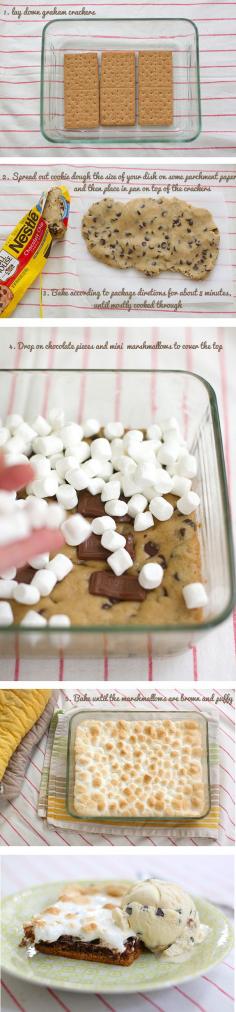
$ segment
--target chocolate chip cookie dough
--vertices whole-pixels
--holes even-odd
[[[73,569],[62,581],[56,584],[50,596],[41,599],[35,609],[48,619],[54,614],[68,614],[72,625],[89,626],[134,625],[175,625],[201,622],[203,616],[201,608],[191,609],[190,613],[185,605],[182,592],[183,587],[187,584],[201,580],[201,570],[200,547],[197,522],[193,518],[180,515],[176,507],[176,497],[169,495],[165,497],[173,505],[174,511],[171,518],[164,523],[155,520],[152,528],[143,532],[135,532],[131,517],[117,524],[117,531],[125,535],[128,549],[134,555],[134,564],[131,570],[122,577],[116,578],[106,564],[105,558],[85,558],[85,542],[76,548],[65,545],[62,551],[73,561]],[[145,593],[138,583],[137,575],[143,565],[150,561],[159,563],[164,571],[163,581],[160,587]],[[138,600],[123,600],[113,596],[119,583],[121,595],[125,584],[135,579],[138,587]],[[88,520],[92,510],[94,516],[94,496],[81,492],[78,498],[78,506],[75,511],[85,512]],[[17,571],[16,579],[20,582],[31,582],[35,572],[29,565]],[[12,606],[15,622],[21,622],[29,608],[12,600]],[[104,574],[100,578],[103,588],[103,593],[90,593],[89,585],[95,574]],[[97,510],[97,516],[103,513],[101,500]],[[96,538],[98,550],[100,546],[100,538],[93,534],[93,543]]]
[[[177,198],[164,198],[157,199],[141,198],[130,200],[123,205],[108,198],[92,205],[88,212],[84,215],[82,223],[82,233],[90,253],[97,259],[110,266],[121,269],[132,267],[149,277],[158,275],[164,271],[179,272],[193,280],[201,280],[208,277],[217,260],[219,250],[220,234],[211,214],[207,209],[195,207]]]

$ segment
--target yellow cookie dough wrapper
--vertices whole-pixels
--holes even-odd
[[[63,186],[59,186],[43,194],[37,203],[30,209],[13,230],[0,251],[0,319],[11,316],[17,305],[22,299],[25,293],[42,271],[49,256],[53,240],[63,241],[67,229],[70,206],[70,196],[68,190]]]

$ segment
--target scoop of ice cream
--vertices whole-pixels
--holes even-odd
[[[134,933],[138,934],[146,946],[151,949],[165,949],[180,938],[186,928],[199,923],[198,915],[191,897],[175,884],[153,879],[135,884],[122,899],[122,906],[128,918],[130,927]]]

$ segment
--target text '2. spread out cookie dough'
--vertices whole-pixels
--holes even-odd
[[[92,205],[83,217],[82,226],[82,233],[89,251],[95,258],[112,267],[124,270],[132,267],[148,276],[157,276],[164,271],[178,272],[194,280],[204,279],[209,275],[216,262],[219,250],[220,236],[219,231],[210,212],[205,209],[196,207],[176,198],[145,199],[137,198],[123,203],[107,198]]]

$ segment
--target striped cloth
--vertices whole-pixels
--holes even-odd
[[[58,853],[41,854],[22,856],[18,859],[9,856],[3,858],[2,895],[12,894],[16,891],[46,882],[81,879],[124,877],[124,860],[126,878],[157,877],[177,881],[185,890],[201,895],[223,907],[227,916],[232,919],[234,855],[223,856],[216,849],[202,853],[182,853],[175,850],[171,857],[165,853],[134,850],[120,853],[112,848],[96,855],[85,847],[78,853],[71,852],[68,861],[62,852]],[[104,995],[100,993],[80,995],[57,990],[56,979],[53,988],[41,988],[15,979],[4,974],[2,986],[2,1012],[33,1012],[59,1012],[60,1008],[66,1012],[130,1012],[146,1012],[154,1010],[161,1012],[189,1012],[191,1007],[199,1012],[234,1012],[234,956],[233,952],[226,956],[224,961],[195,980],[185,982],[169,989],[138,993],[134,995]]]
[[[0,146],[3,157],[26,156],[37,158],[45,155],[63,157],[68,153],[74,157],[80,155],[92,157],[98,154],[112,159],[117,152],[124,158],[137,153],[137,149],[131,144],[115,146],[103,143],[101,147],[83,145],[82,149],[77,145],[53,145],[41,136],[39,118],[40,92],[40,56],[42,29],[50,19],[57,16],[57,9],[61,15],[73,15],[92,12],[91,17],[185,18],[192,19],[198,27],[200,39],[200,64],[203,126],[201,134],[194,142],[146,146],[145,153],[146,157],[154,157],[163,152],[188,157],[205,154],[229,156],[236,151],[236,93],[235,70],[236,38],[236,0],[226,0],[222,6],[221,0],[198,1],[192,0],[167,0],[167,3],[137,2],[122,0],[105,4],[98,0],[91,3],[87,0],[80,7],[76,0],[63,0],[56,6],[53,0],[37,0],[32,4],[25,5],[25,0],[21,0],[14,6],[11,0],[4,0],[1,9],[1,88],[0,95],[1,123]]]
[[[208,723],[209,759],[210,777],[210,791],[211,805],[209,814],[200,820],[192,820],[190,828],[188,822],[179,824],[175,821],[163,822],[161,827],[147,821],[142,827],[124,823],[124,827],[113,824],[111,819],[108,824],[104,819],[100,824],[79,820],[68,814],[66,799],[67,779],[67,755],[69,724],[74,708],[66,706],[66,712],[62,714],[58,713],[53,717],[48,738],[48,746],[46,750],[39,795],[38,815],[45,816],[48,824],[64,828],[73,828],[82,832],[86,831],[87,838],[92,833],[108,829],[109,836],[117,837],[122,835],[122,831],[127,829],[131,843],[138,844],[147,834],[150,828],[154,843],[164,843],[170,832],[174,841],[189,837],[189,832],[201,842],[205,839],[211,839],[217,841],[220,815],[219,802],[219,759],[218,736],[218,720],[212,709],[204,707],[201,712],[206,716]],[[192,712],[191,707],[186,704],[179,704],[179,711],[183,710]],[[80,707],[91,713],[91,707],[88,703]],[[142,704],[137,704],[136,712],[145,710]],[[109,715],[110,709],[109,705],[103,704],[103,708]],[[159,705],[155,709],[160,712],[164,707]],[[129,707],[125,702],[124,710],[128,711]],[[154,709],[150,702],[150,710]]]
[[[0,167],[0,246],[20,219],[42,194],[59,180],[66,182],[71,195],[71,205],[68,232],[64,243],[54,243],[41,279],[37,279],[19,304],[11,321],[33,317],[39,321],[42,312],[44,320],[58,316],[75,320],[79,317],[96,319],[102,314],[106,321],[117,315],[123,318],[138,316],[153,316],[156,310],[164,318],[188,317],[190,313],[201,318],[220,315],[228,317],[235,311],[236,299],[236,174],[235,167],[181,167],[174,168],[150,166],[148,171],[146,161],[142,160],[139,167],[120,167],[116,159],[111,171],[108,161],[100,167],[93,159],[92,165],[86,163],[76,168],[71,162],[63,169],[57,162],[53,169],[44,162],[39,168],[24,165]],[[158,278],[146,278],[134,270],[124,271],[112,270],[92,259],[81,236],[81,223],[83,215],[92,202],[110,196],[123,201],[141,194],[157,198],[161,194],[174,196],[210,210],[220,230],[221,238],[218,262],[207,280],[197,284],[181,276],[164,273]],[[116,295],[124,289],[125,295]],[[141,288],[145,295],[137,294]]]

